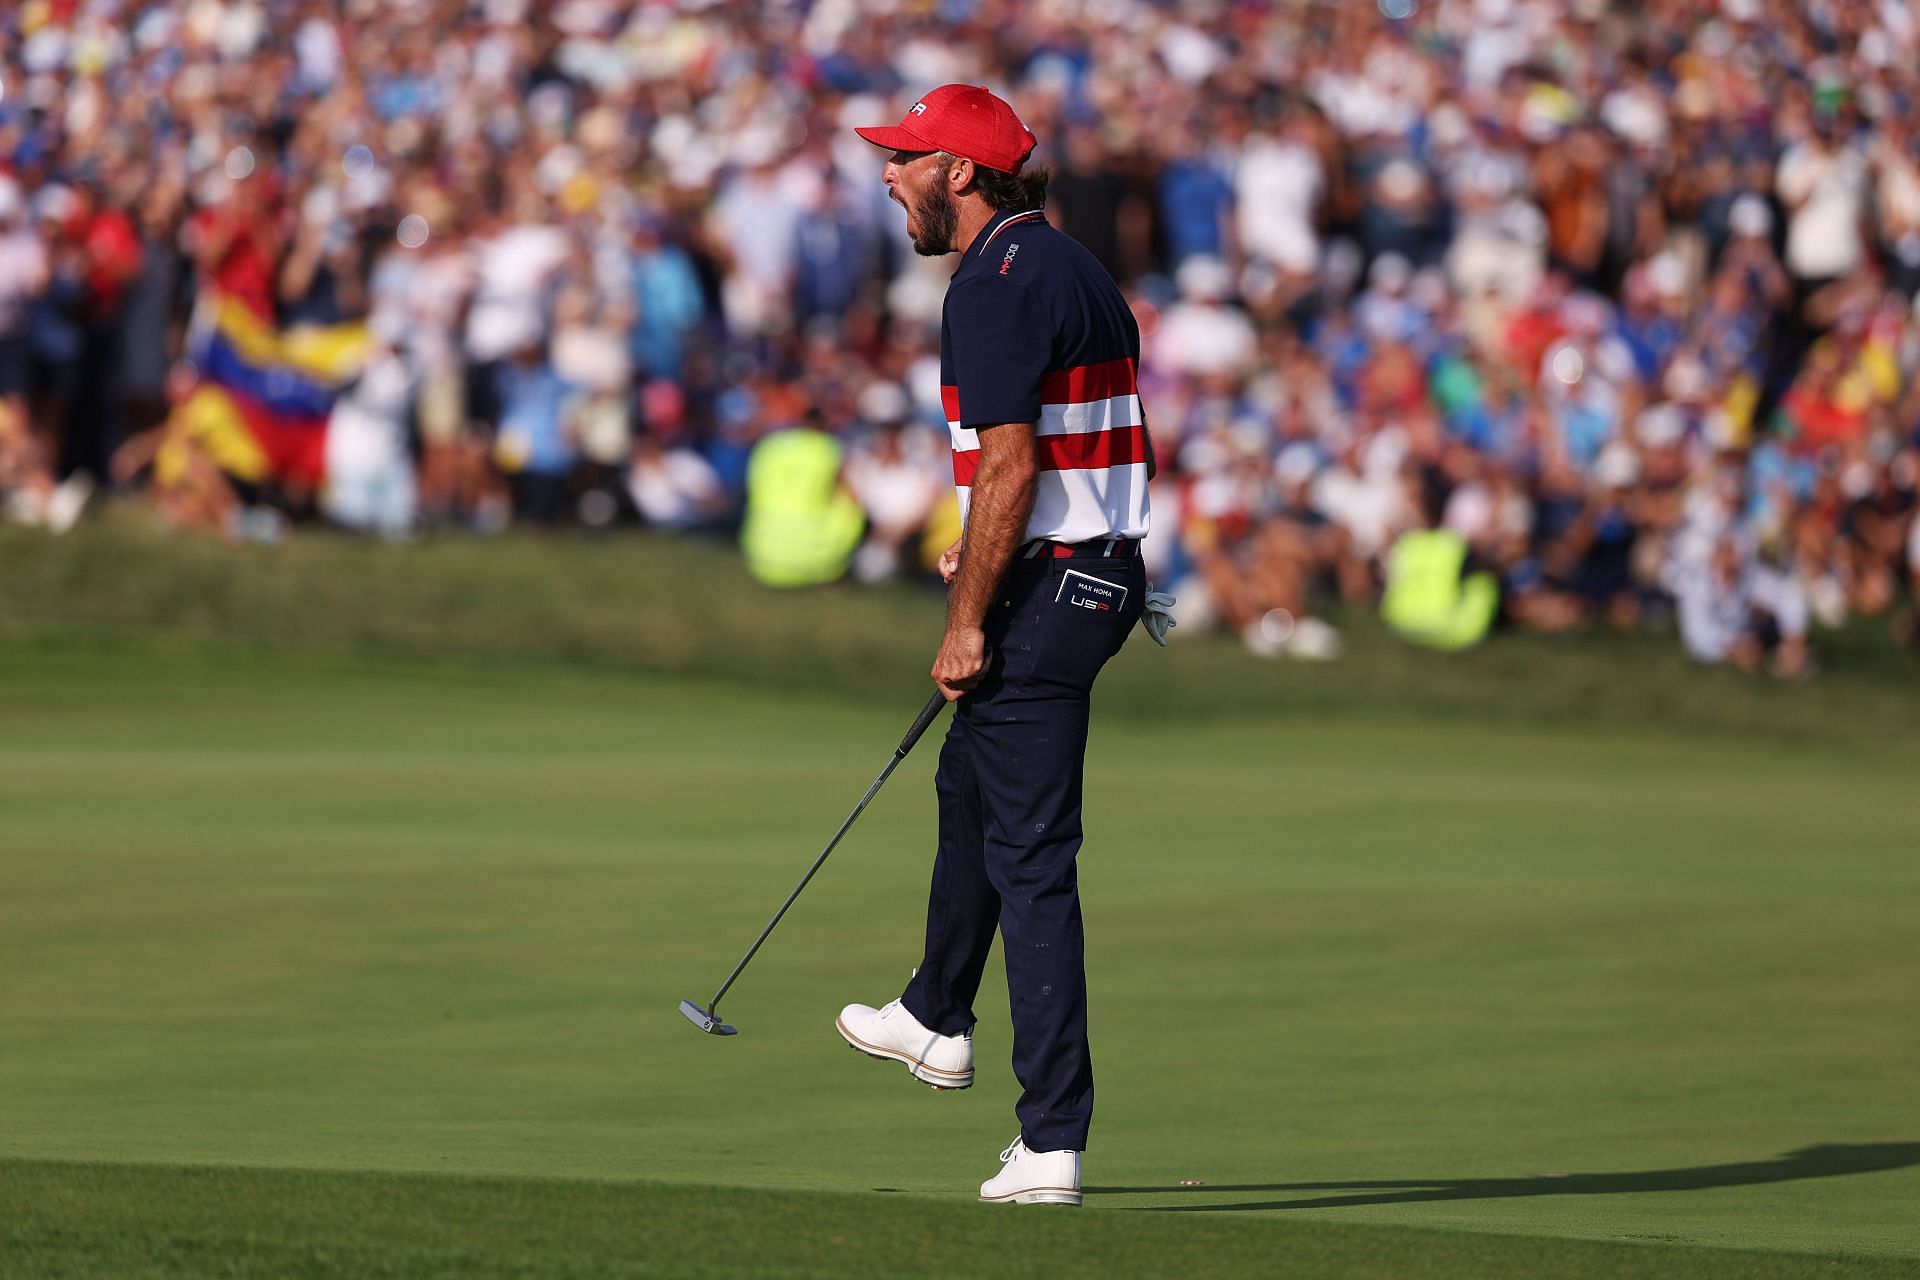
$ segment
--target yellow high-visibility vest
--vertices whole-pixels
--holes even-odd
[[[1401,636],[1416,643],[1448,650],[1464,649],[1480,641],[1491,627],[1498,605],[1499,587],[1492,574],[1482,571],[1461,577],[1469,546],[1458,534],[1443,529],[1403,533],[1389,552],[1386,586],[1381,605],[1382,617]]]
[[[775,587],[798,587],[832,582],[844,575],[864,530],[862,511],[839,482],[842,455],[839,443],[829,434],[800,427],[772,433],[756,444],[748,463],[746,512],[741,537],[748,570],[759,582]]]

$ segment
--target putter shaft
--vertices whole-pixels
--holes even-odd
[[[708,1017],[717,1022],[717,1005],[749,963],[853,824],[901,761],[905,759],[947,702],[944,694],[936,690],[921,711],[888,762],[767,924],[709,1001],[705,1011]]]

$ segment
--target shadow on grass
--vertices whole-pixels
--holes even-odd
[[[1540,1174],[1511,1178],[1473,1179],[1433,1179],[1146,1187],[1086,1187],[1087,1194],[1197,1193],[1211,1195],[1234,1192],[1336,1192],[1340,1193],[1244,1203],[1216,1203],[1150,1207],[1141,1211],[1173,1212],[1282,1210],[1523,1197],[1693,1191],[1894,1170],[1920,1165],[1920,1142],[1826,1145],[1809,1147],[1772,1160],[1636,1172]]]

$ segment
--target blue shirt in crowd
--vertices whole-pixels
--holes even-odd
[[[499,437],[504,451],[522,460],[521,470],[538,475],[564,475],[573,469],[577,453],[567,428],[568,409],[578,390],[544,363],[529,367],[507,364],[498,369],[500,414]]]
[[[705,304],[698,276],[687,253],[676,245],[664,244],[635,253],[630,278],[638,315],[630,336],[630,352],[637,367],[650,376],[679,379],[687,335],[703,321]]]

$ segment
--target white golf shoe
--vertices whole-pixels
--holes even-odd
[[[1023,1139],[1017,1137],[1001,1155],[1003,1166],[999,1174],[981,1185],[980,1200],[990,1203],[1081,1205],[1080,1174],[1080,1151],[1033,1152],[1025,1148]]]
[[[970,1034],[947,1036],[936,1034],[917,1021],[897,999],[878,1009],[856,1003],[844,1007],[836,1021],[836,1028],[851,1047],[877,1059],[898,1061],[906,1064],[911,1075],[938,1090],[959,1090],[971,1087],[974,1077]]]

